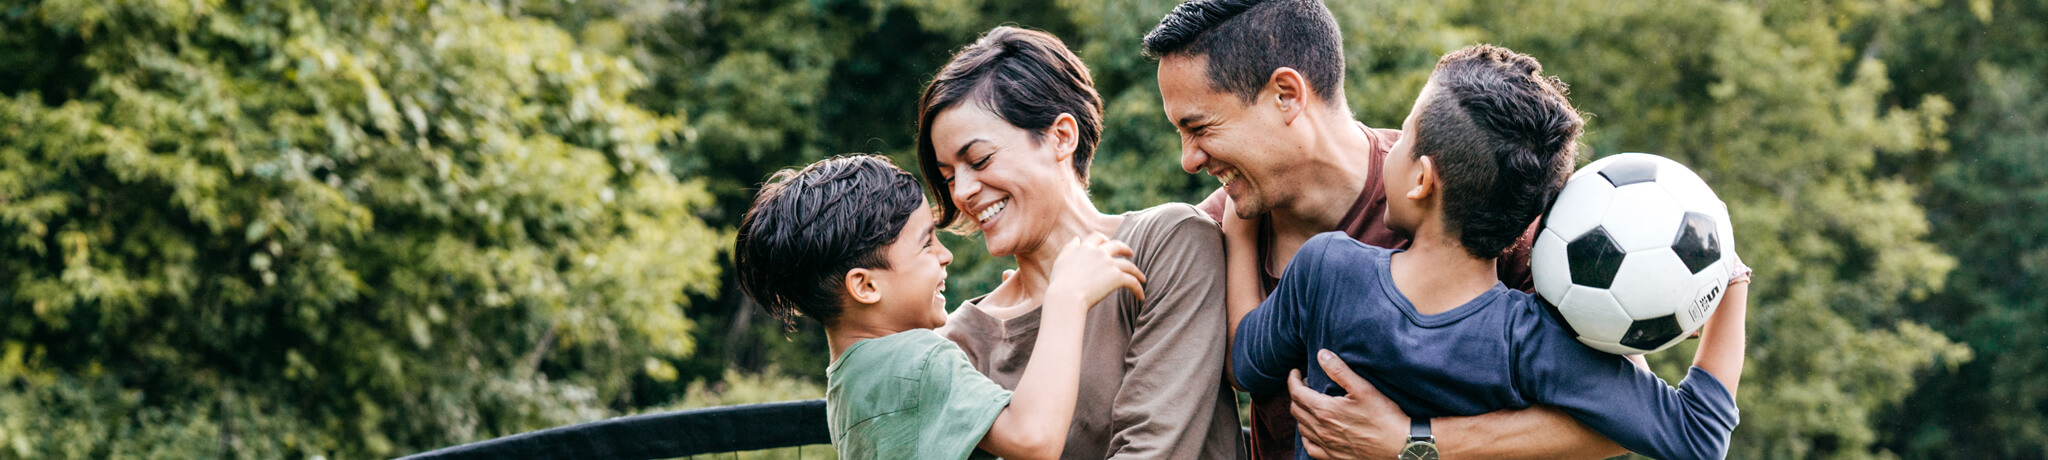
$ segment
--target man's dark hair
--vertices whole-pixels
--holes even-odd
[[[835,323],[844,308],[844,275],[854,268],[889,269],[883,249],[893,242],[924,199],[917,180],[883,156],[847,155],[816,162],[798,171],[787,169],[776,172],[762,188],[739,225],[734,251],[736,274],[742,290],[762,305],[765,310],[793,328],[795,316],[808,316],[828,326]]]
[[[1445,223],[1473,257],[1498,258],[1555,199],[1571,169],[1584,123],[1580,114],[1569,102],[1565,83],[1543,74],[1538,60],[1505,48],[1481,44],[1456,51],[1441,57],[1429,81],[1437,88],[1417,119],[1414,155],[1432,157],[1443,185],[1441,196]]]
[[[1029,132],[1034,143],[1041,141],[1044,133],[1062,113],[1074,116],[1079,138],[1071,162],[1077,176],[1085,187],[1088,180],[1090,163],[1099,139],[1102,101],[1083,62],[1056,37],[1041,31],[1002,26],[989,30],[980,39],[957,52],[925,89],[919,103],[919,121],[917,127],[918,157],[924,179],[936,196],[937,226],[948,227],[961,215],[951,200],[950,190],[940,172],[930,127],[939,114],[968,100],[1016,127]]]
[[[1303,75],[1315,93],[1329,104],[1341,106],[1345,66],[1341,33],[1333,15],[1320,0],[1190,0],[1174,8],[1143,39],[1144,54],[1155,59],[1176,55],[1208,57],[1207,72],[1211,88],[1232,93],[1245,103],[1252,102],[1276,70],[1283,67],[1294,69]]]

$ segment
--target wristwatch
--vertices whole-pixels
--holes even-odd
[[[1435,439],[1431,432],[1428,418],[1412,418],[1410,433],[1406,444],[1399,455],[1399,460],[1439,460],[1439,455]]]

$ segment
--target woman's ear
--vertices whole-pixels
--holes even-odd
[[[878,285],[882,283],[876,271],[866,268],[856,268],[846,272],[844,280],[844,288],[848,297],[857,304],[869,306],[875,305],[882,301],[881,287]]]
[[[1047,129],[1048,140],[1054,147],[1056,161],[1063,162],[1070,160],[1078,147],[1079,137],[1077,119],[1070,113],[1061,113]]]

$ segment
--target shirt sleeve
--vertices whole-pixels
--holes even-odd
[[[1518,318],[1516,358],[1516,387],[1533,402],[1557,407],[1591,429],[1631,451],[1655,458],[1670,460],[1725,458],[1730,434],[1739,421],[1739,412],[1730,394],[1717,378],[1695,366],[1676,389],[1651,372],[1634,366],[1623,357],[1595,350],[1575,340],[1556,319],[1533,308]]]
[[[1219,187],[1210,194],[1195,206],[1213,222],[1219,223],[1223,221],[1223,214],[1226,210],[1226,202],[1228,198],[1223,188]]]
[[[918,446],[916,458],[941,459],[965,459],[975,452],[976,447],[992,426],[996,418],[1009,403],[1012,394],[972,368],[961,349],[947,343],[934,349],[926,355],[924,370],[917,396],[917,407],[923,417],[917,428],[921,442]]]
[[[1195,458],[1202,452],[1213,418],[1218,416],[1214,400],[1221,390],[1227,349],[1224,272],[1220,268],[1224,260],[1222,235],[1213,222],[1190,214],[1172,217],[1157,245],[1145,254],[1146,298],[1133,323],[1129,346],[1124,354],[1125,376],[1111,407],[1112,437],[1108,451],[1110,458]]]
[[[1231,352],[1233,376],[1238,386],[1256,396],[1276,393],[1284,389],[1288,372],[1306,363],[1302,325],[1313,323],[1309,316],[1317,310],[1320,296],[1319,282],[1326,251],[1335,238],[1349,238],[1341,233],[1331,232],[1313,237],[1300,248],[1285,270],[1275,290],[1255,309],[1240,320]]]

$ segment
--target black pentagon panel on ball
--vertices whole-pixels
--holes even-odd
[[[1684,217],[1671,249],[1677,254],[1691,272],[1696,274],[1722,258],[1717,230],[1718,224],[1713,217],[1698,212],[1688,212]]]
[[[1626,255],[1626,251],[1615,242],[1603,228],[1597,227],[1567,244],[1566,253],[1570,266],[1572,282],[1577,285],[1605,289],[1610,287]]]
[[[1651,350],[1671,341],[1683,332],[1673,314],[1648,319],[1634,321],[1628,330],[1619,342],[1622,345],[1640,350]]]
[[[1641,158],[1630,158],[1620,160],[1606,166],[1600,170],[1599,174],[1609,181],[1613,186],[1618,188],[1627,185],[1655,181],[1657,172],[1657,163]]]

